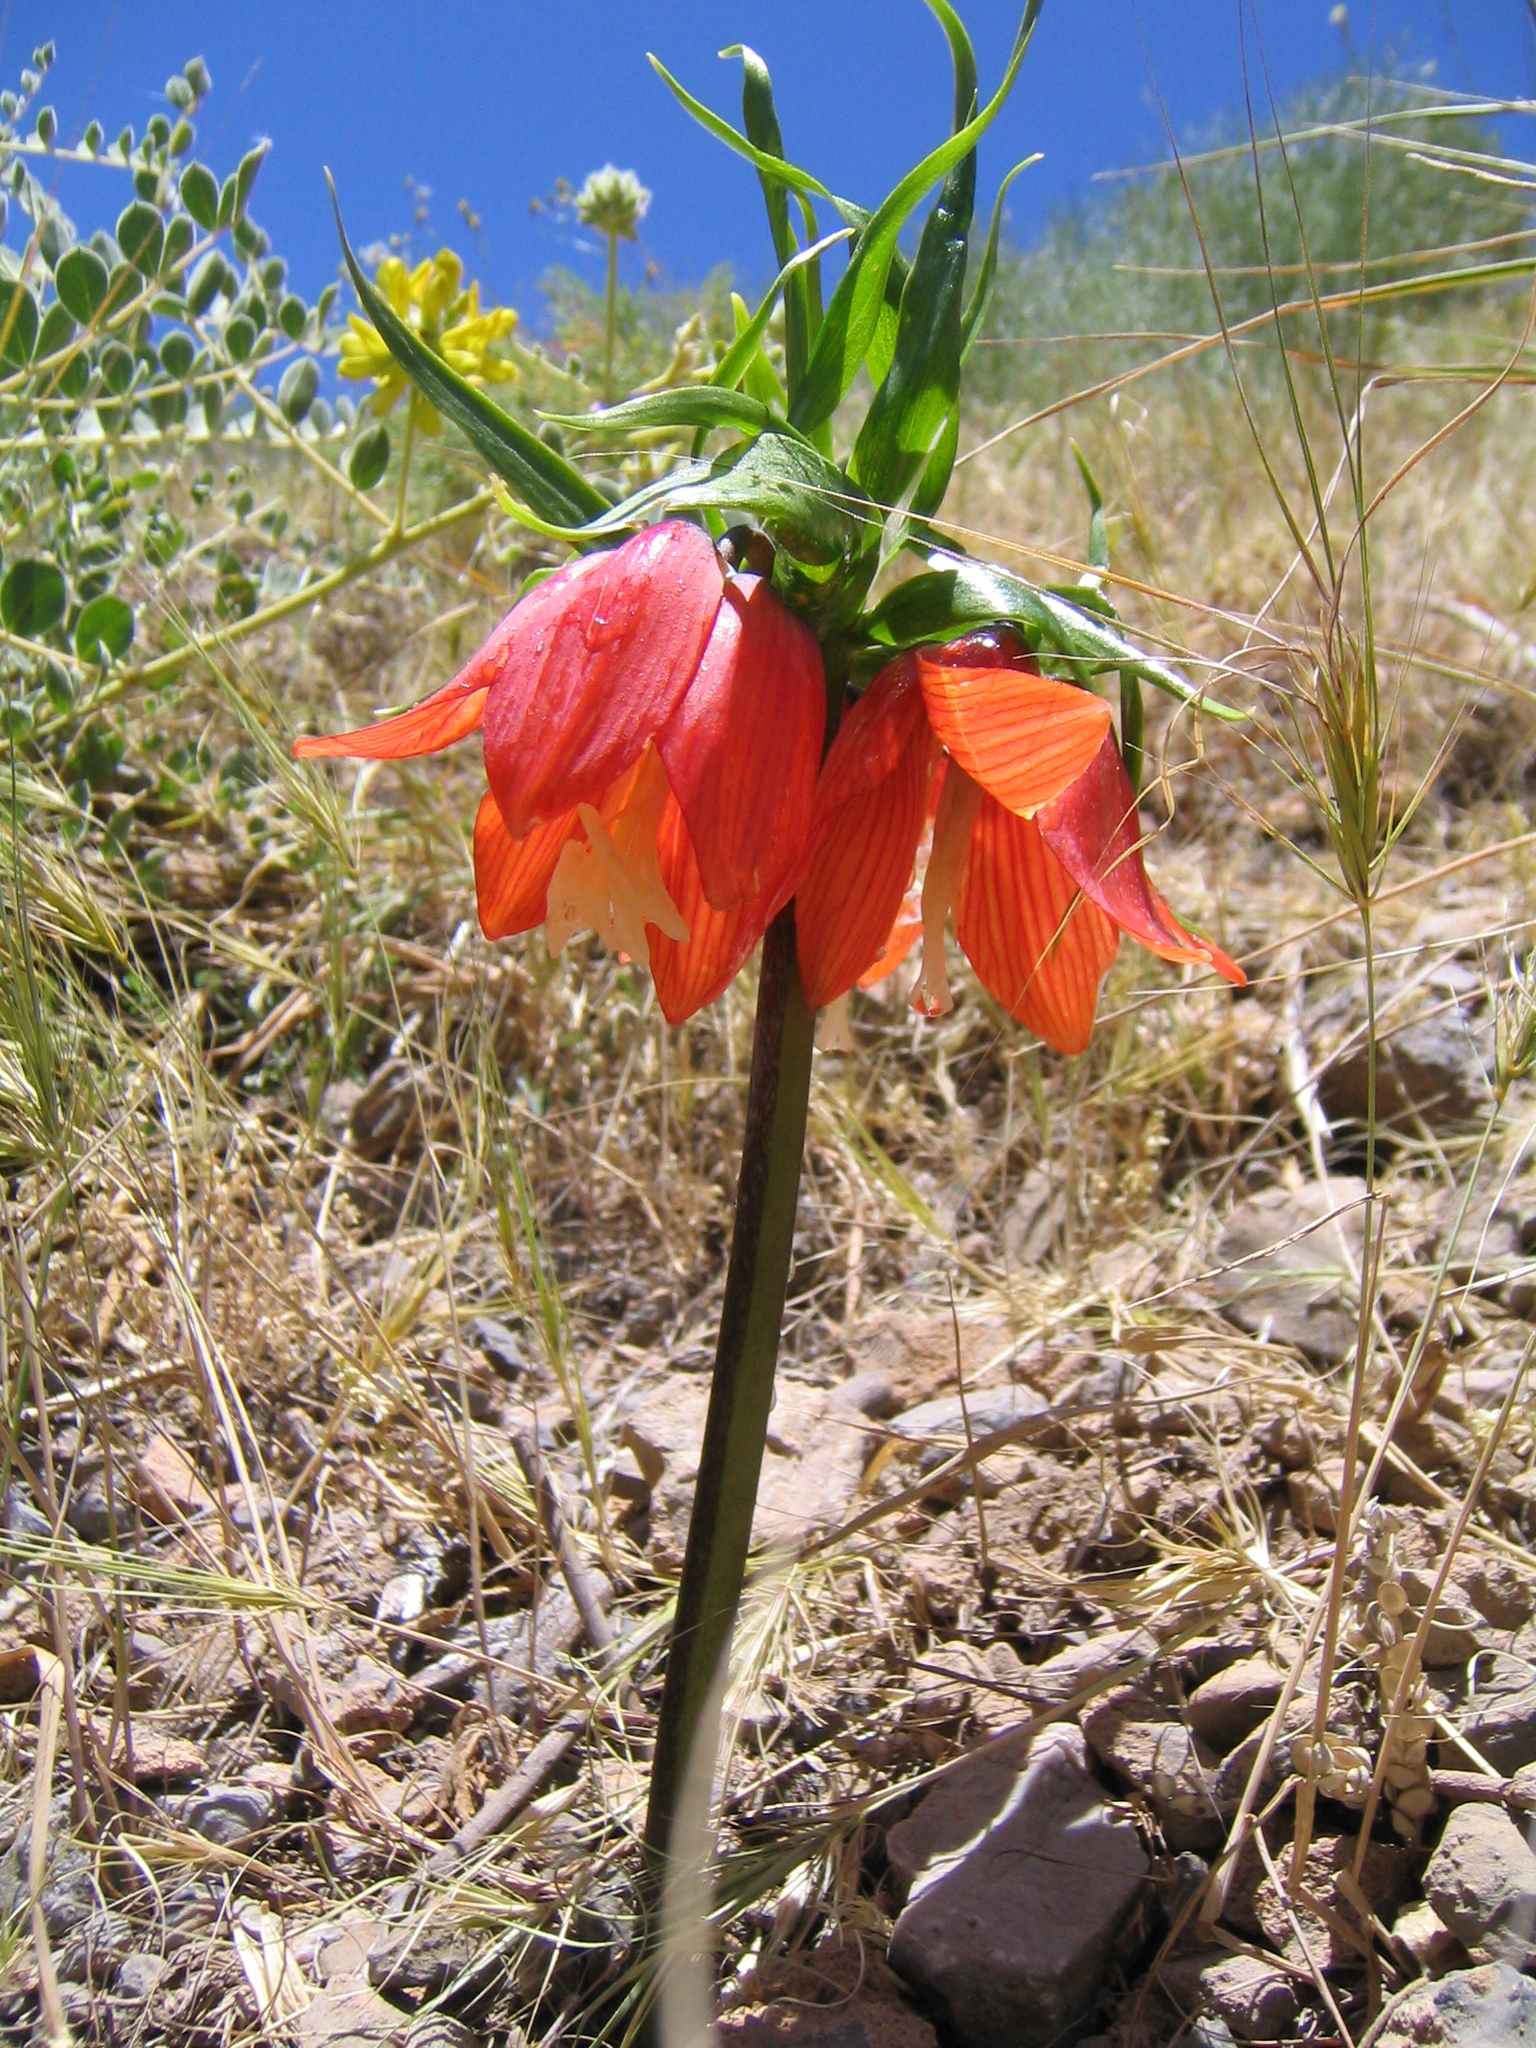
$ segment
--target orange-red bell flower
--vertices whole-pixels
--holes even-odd
[[[1241,986],[1244,974],[1218,947],[1182,928],[1146,875],[1134,793],[1103,702],[1072,685],[1049,679],[1000,632],[987,632],[890,662],[848,713],[830,749],[817,793],[813,856],[796,898],[798,949],[807,1002],[818,1008],[891,972],[921,934],[925,951],[913,1005],[929,1015],[952,1007],[944,960],[944,928],[953,909],[958,942],[984,985],[1012,1014],[1060,1052],[1081,1052],[1090,1036],[1101,981],[1125,932],[1167,960],[1207,965]]]
[[[474,859],[480,924],[489,939],[543,927],[555,952],[578,930],[592,928],[611,946],[650,964],[664,1015],[676,1025],[721,994],[795,887],[806,860],[827,713],[823,669],[816,639],[759,577],[729,573],[701,528],[675,520],[652,527],[616,549],[579,558],[525,595],[453,682],[395,720],[337,736],[299,740],[295,754],[391,759],[432,753],[482,728],[488,789],[475,822]]]

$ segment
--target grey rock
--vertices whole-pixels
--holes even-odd
[[[1536,1763],[1536,1678],[1532,1678],[1528,1645],[1517,1641],[1517,1649],[1526,1651],[1525,1655],[1484,1654],[1477,1659],[1475,1692],[1462,1677],[1452,1698],[1452,1719],[1475,1748],[1499,1771],[1510,1776],[1529,1763]]]
[[[1138,1792],[1156,1815],[1169,1849],[1178,1852],[1218,1847],[1226,1831],[1212,1791],[1218,1760],[1174,1711],[1140,1685],[1118,1689],[1085,1710],[1080,1719],[1084,1736],[1099,1761]]]
[[[1148,1862],[1132,1825],[1111,1815],[1088,1768],[1081,1732],[1068,1727],[1050,1730],[1031,1745],[1025,1732],[986,1748],[951,1772],[887,1839],[891,1866],[911,1889],[890,1946],[890,1965],[930,2001],[966,2048],[1042,2048],[1087,2018],[1095,2002],[1118,1934],[1145,1886]]]
[[[112,1988],[118,1997],[135,2001],[143,2001],[154,1995],[170,1967],[164,1958],[144,1951],[133,1951],[123,1957],[118,1965]]]
[[[499,1711],[522,1712],[529,1700],[530,1668],[540,1678],[556,1677],[565,1658],[581,1639],[583,1626],[578,1611],[563,1584],[544,1590],[535,1615],[531,1609],[488,1621],[486,1633],[492,1664],[489,1676]],[[417,1714],[430,1718],[435,1707],[472,1697],[487,1702],[487,1677],[478,1630],[472,1624],[453,1631],[443,1654],[412,1674],[412,1687],[424,1697]]]
[[[469,1326],[469,1336],[496,1369],[509,1378],[519,1378],[526,1370],[527,1362],[524,1347],[514,1333],[503,1323],[493,1318],[481,1316],[473,1319]]]
[[[240,1847],[273,1825],[278,1816],[278,1799],[275,1791],[265,1785],[237,1783],[211,1786],[191,1797],[170,1804],[171,1818],[180,1829],[222,1847]]]
[[[57,1959],[58,1976],[63,1983],[107,1985],[132,1946],[127,1924],[120,1915],[106,1908],[97,1908],[82,1919],[76,1917],[64,1938]],[[50,1927],[50,1939],[57,1939]]]
[[[5,1491],[3,1515],[5,1532],[9,1535],[30,1541],[45,1542],[51,1538],[52,1528],[47,1518],[38,1511],[26,1487],[19,1482],[13,1482]]]
[[[1162,1966],[1163,1986],[1181,2007],[1199,2012],[1225,2024],[1232,2039],[1248,2042],[1283,2041],[1292,2035],[1299,2011],[1296,1986],[1290,1975],[1252,1955],[1237,1955],[1213,1958],[1198,1952],[1173,1957]]]
[[[1008,1383],[967,1393],[963,1404],[958,1393],[923,1402],[896,1417],[891,1426],[901,1436],[916,1440],[939,1439],[935,1447],[944,1457],[966,1444],[968,1419],[970,1438],[978,1438],[1046,1413],[1049,1405],[1044,1396],[1025,1384]]]
[[[1124,1674],[1157,1655],[1160,1647],[1156,1638],[1144,1629],[1107,1630],[1083,1643],[1074,1644],[1036,1665],[1024,1667],[1022,1686],[1031,1706],[1038,1711],[1060,1709],[1091,1699]]]
[[[84,1542],[95,1544],[107,1543],[113,1535],[113,1519],[104,1487],[96,1482],[88,1485],[72,1498],[66,1510],[66,1520],[73,1531]],[[128,1538],[130,1517],[125,1513],[123,1503],[119,1500],[117,1517],[119,1540]]]
[[[1281,1696],[1286,1676],[1265,1656],[1238,1661],[1219,1671],[1192,1692],[1187,1703],[1187,1720],[1195,1733],[1224,1755],[1248,1737],[1268,1716]]]
[[[1536,2048],[1536,1985],[1507,1964],[1498,1962],[1410,1986],[1384,2009],[1377,2022],[1360,2041],[1357,2048]]]
[[[1485,1947],[1492,1953],[1521,1964],[1536,1948],[1536,1859],[1520,1828],[1499,1807],[1469,1802],[1453,1809],[1424,1876],[1424,1891],[1444,1925],[1469,1948]]]
[[[1365,1193],[1364,1182],[1337,1176],[1293,1191],[1278,1185],[1246,1199],[1233,1210],[1215,1246],[1213,1290],[1226,1315],[1245,1331],[1295,1348],[1311,1359],[1332,1364],[1352,1352],[1357,1336],[1358,1294],[1339,1243],[1340,1230],[1357,1269],[1363,1242],[1363,1208],[1358,1205]]]
[[[1425,989],[1417,998],[1419,1007],[1438,1011],[1390,1030],[1379,1047],[1376,1103],[1378,1124],[1412,1130],[1421,1122],[1434,1131],[1453,1130],[1485,1119],[1493,1103],[1478,1045],[1470,1026],[1455,1009],[1442,1008],[1447,997],[1440,989]],[[1364,1123],[1367,1113],[1367,1056],[1363,1041],[1337,1061],[1330,1062],[1318,1076],[1318,1096],[1330,1120]]]
[[[391,1578],[381,1590],[376,1607],[376,1621],[386,1626],[407,1627],[419,1619],[426,1607],[427,1583],[425,1574],[419,1571],[410,1571]]]
[[[92,1853],[75,1838],[71,1794],[62,1792],[51,1800],[47,1823],[47,1860],[40,1904],[50,1941],[60,1944],[95,1910],[98,1903]],[[32,1812],[29,1801],[13,1840],[0,1862],[0,1924],[23,1919],[28,1910],[31,1896],[29,1866]]]

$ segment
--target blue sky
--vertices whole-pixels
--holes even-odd
[[[126,121],[142,133],[170,72],[202,53],[216,85],[201,117],[198,150],[223,172],[260,135],[274,140],[252,207],[308,297],[335,272],[336,251],[321,167],[331,165],[354,238],[364,244],[411,225],[409,178],[430,189],[430,219],[417,247],[453,243],[495,296],[537,319],[537,279],[554,262],[568,262],[598,282],[602,260],[572,228],[530,211],[529,200],[609,159],[636,170],[655,195],[639,249],[625,254],[631,278],[650,261],[681,283],[726,260],[749,282],[771,273],[770,248],[753,174],[695,127],[645,62],[653,49],[692,90],[734,120],[739,112],[740,67],[718,61],[719,46],[744,39],[770,61],[789,154],[847,195],[872,203],[947,130],[951,88],[945,39],[919,0],[594,0],[567,6],[544,0],[460,0],[435,6],[359,0],[0,0],[0,79],[11,83],[37,43],[52,35],[59,57],[46,91],[69,141],[95,116],[113,136]],[[1166,149],[1159,92],[1180,141],[1242,101],[1237,0],[1050,0],[1011,102],[982,147],[983,202],[1009,164],[1038,149],[1044,160],[1016,183],[1009,198],[1014,233],[1023,240],[1098,171],[1150,160]],[[1380,0],[1353,8],[1349,32],[1358,53],[1391,47],[1401,69],[1431,66],[1438,84],[1503,97],[1536,91],[1536,47],[1527,0]],[[1329,0],[1257,0],[1257,18],[1273,85],[1280,96],[1343,67],[1346,49]],[[1003,68],[1020,0],[960,0],[978,49],[984,94]],[[85,169],[61,175],[60,200],[86,228],[113,216],[128,197],[122,176]],[[1508,140],[1530,156],[1536,144],[1520,122]],[[457,210],[463,198],[481,219],[472,239]]]

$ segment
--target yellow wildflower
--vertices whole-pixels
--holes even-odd
[[[462,262],[452,250],[443,249],[408,272],[400,258],[388,255],[380,264],[374,282],[391,309],[462,377],[492,383],[508,381],[517,375],[515,365],[491,352],[492,346],[512,333],[518,319],[514,308],[481,310],[477,283],[462,286]],[[377,387],[369,403],[375,414],[387,415],[410,384],[372,324],[354,313],[340,345],[339,373],[352,380],[372,379]],[[426,432],[437,432],[440,423],[434,408],[418,393],[412,393],[412,421]]]

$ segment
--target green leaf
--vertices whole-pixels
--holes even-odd
[[[179,381],[189,375],[195,355],[195,346],[190,336],[178,329],[167,335],[161,345],[159,352],[160,362],[167,375]]]
[[[254,184],[270,147],[269,142],[263,141],[250,151],[241,161],[234,175],[234,189],[230,222],[238,222],[244,218]],[[223,221],[223,206],[221,195],[220,224],[228,224]]]
[[[8,631],[22,638],[35,639],[50,632],[63,619],[67,606],[67,589],[63,573],[53,561],[40,558],[22,558],[13,563],[0,584],[0,619]]]
[[[301,423],[318,395],[320,378],[318,366],[313,357],[305,355],[292,362],[284,372],[278,386],[278,405],[286,419],[295,426]]]
[[[1121,726],[1121,751],[1134,790],[1139,794],[1144,766],[1144,710],[1140,678],[1133,670],[1122,670],[1120,692]]]
[[[828,458],[799,435],[766,431],[754,441],[724,453],[713,461],[691,460],[576,529],[528,516],[509,500],[509,508],[536,531],[581,545],[611,539],[671,513],[721,511],[746,514],[755,518],[778,548],[798,562],[828,569],[864,553],[879,534],[879,517]]]
[[[249,356],[257,338],[257,329],[255,323],[247,314],[240,313],[231,316],[224,325],[223,336],[226,349],[233,362],[244,362]]]
[[[1041,160],[1037,153],[1016,164],[1005,176],[996,196],[982,262],[973,291],[965,309],[962,322],[962,362],[970,354],[991,298],[996,277],[1001,223],[1006,195],[1014,179],[1024,170]]]
[[[82,780],[94,791],[107,787],[112,781],[126,749],[122,734],[100,717],[91,720],[78,735],[66,756],[64,776],[71,787]]]
[[[182,214],[172,217],[166,228],[163,248],[158,267],[170,289],[179,289],[178,273],[196,240],[196,227],[189,216]]]
[[[850,229],[838,230],[792,256],[765,295],[746,327],[742,328],[711,375],[711,383],[716,386],[733,387],[741,381],[748,365],[756,354],[786,280],[803,267],[814,263],[827,248],[848,237]]]
[[[302,298],[290,292],[284,296],[278,307],[277,324],[288,339],[297,340],[303,335],[307,319],[307,309]]]
[[[84,244],[79,244],[62,257],[55,272],[55,286],[58,298],[74,320],[84,327],[92,322],[106,300],[109,278],[107,266],[94,249]]]
[[[37,340],[36,353],[39,359],[45,361],[68,345],[75,333],[75,323],[64,305],[55,300],[43,317]]]
[[[122,658],[133,641],[135,621],[131,607],[121,597],[108,593],[97,597],[84,606],[76,622],[73,636],[75,651],[80,659],[105,667]]]
[[[748,396],[756,399],[782,417],[787,403],[785,389],[760,340],[740,377],[735,380]],[[733,291],[731,297],[734,334],[738,338],[747,332],[752,322],[752,314],[739,294]]]
[[[30,360],[38,338],[39,322],[37,303],[25,285],[18,281],[0,279],[0,361],[9,367],[21,368]]]
[[[801,389],[791,407],[791,421],[805,432],[829,419],[856,377],[875,333],[900,230],[923,193],[965,158],[1002,108],[1014,83],[1043,0],[1029,0],[1001,85],[985,107],[902,179],[872,216],[856,244],[848,266],[828,308]]]
[[[896,648],[950,640],[981,626],[1005,620],[1020,627],[1032,651],[1074,671],[1082,680],[1109,669],[1129,670],[1147,683],[1220,719],[1241,723],[1248,715],[1206,695],[1164,664],[1136,648],[1114,626],[1059,593],[1037,588],[998,568],[935,549],[929,556],[930,570],[898,586],[865,618],[866,631],[881,645]]]
[[[224,262],[219,250],[210,250],[199,261],[188,282],[186,301],[188,312],[194,319],[205,313],[218,295],[223,281]]]
[[[738,391],[712,385],[677,387],[631,399],[597,411],[576,414],[544,413],[538,415],[559,427],[578,432],[627,431],[680,426],[702,429],[736,428],[754,434],[783,424],[765,404]]]
[[[1107,527],[1100,490],[1083,453],[1074,440],[1071,447],[1090,502],[1090,515],[1087,559],[1091,570],[1104,570],[1110,566],[1110,553]]]
[[[115,228],[115,238],[129,263],[144,276],[152,277],[157,273],[164,245],[164,227],[159,211],[152,205],[142,200],[134,200],[118,217]]]
[[[385,474],[390,458],[391,446],[388,425],[381,420],[358,437],[348,454],[347,465],[349,479],[357,490],[365,492],[373,488]]]
[[[347,239],[332,184],[333,205],[346,262],[361,304],[391,353],[426,398],[457,425],[493,471],[543,519],[575,527],[607,512],[609,503],[595,487],[546,444],[448,366],[391,309],[362,270]]]
[[[785,278],[785,356],[787,389],[791,397],[798,391],[814,336],[811,330],[805,279],[798,270],[787,269],[797,252],[796,236],[789,220],[788,189],[782,180],[758,170],[781,276]],[[783,158],[783,142],[768,67],[755,51],[743,43],[723,52],[721,56],[739,55],[743,66],[743,121],[748,139],[768,156]]]

